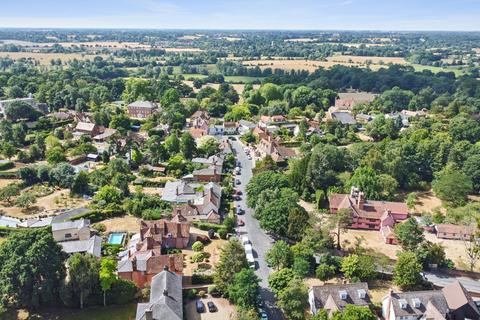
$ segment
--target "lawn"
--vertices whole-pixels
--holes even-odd
[[[416,64],[412,64],[412,65],[415,69],[415,71],[419,71],[428,70],[434,73],[443,72],[454,72],[456,77],[458,77],[465,74],[465,71],[459,68],[453,67],[441,67],[427,66]]]
[[[108,320],[112,319],[119,320],[131,320],[135,319],[136,311],[136,303],[126,305],[116,306],[99,307],[85,308],[84,310],[76,309],[59,308],[51,309],[46,309],[37,313],[28,314],[27,312],[21,311],[11,311],[4,315],[2,315],[2,319],[8,320],[21,319],[57,320],[65,319],[74,320],[81,320],[85,319],[94,320]]]
[[[225,81],[231,83],[251,83],[251,82],[263,79],[262,77],[258,77],[240,76],[225,76]]]

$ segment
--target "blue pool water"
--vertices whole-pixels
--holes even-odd
[[[111,244],[123,244],[124,237],[127,235],[124,233],[110,233],[108,239],[108,243]]]

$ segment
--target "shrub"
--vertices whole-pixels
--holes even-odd
[[[216,232],[219,232],[220,228],[225,228],[221,225],[211,223],[201,222],[194,222],[193,225],[202,230],[207,231],[211,229],[212,229]]]
[[[136,286],[132,281],[126,280],[120,278],[112,284],[111,289],[107,293],[107,300],[112,304],[126,304],[131,302],[134,300],[138,290]]]
[[[209,284],[213,283],[213,277],[212,275],[200,274],[194,273],[192,276],[191,280],[192,284]]]
[[[102,223],[96,223],[92,225],[92,228],[99,232],[105,232],[106,230],[106,226]]]
[[[204,252],[198,252],[191,256],[191,258],[190,258],[192,262],[197,263],[203,262],[204,260],[209,258],[209,254]]]
[[[198,241],[196,241],[192,246],[192,250],[196,252],[199,252],[204,250],[204,244],[202,242]]]
[[[200,290],[202,291],[199,291],[198,295],[202,298],[204,298],[206,296],[206,292],[204,290]]]
[[[215,285],[213,285],[208,287],[208,294],[210,294],[210,295],[215,297],[216,296],[220,295],[220,293]]]
[[[317,267],[316,272],[316,277],[322,281],[326,281],[333,278],[335,276],[336,272],[336,267],[332,265],[325,264],[321,264]]]
[[[186,298],[191,299],[195,299],[197,295],[197,290],[195,289],[191,289],[186,292]]]
[[[1,171],[10,169],[14,167],[14,163],[10,161],[3,161],[5,162],[0,162],[0,169]]]
[[[220,238],[222,239],[226,239],[227,237],[228,230],[225,228],[223,227],[219,229],[218,232]]]

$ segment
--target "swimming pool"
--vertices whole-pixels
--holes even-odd
[[[122,245],[126,236],[126,233],[121,233],[117,232],[115,233],[110,233],[108,239],[108,244],[117,244]]]

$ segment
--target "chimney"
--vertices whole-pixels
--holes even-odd
[[[364,193],[362,192],[358,192],[357,201],[357,206],[360,207],[358,208],[363,210],[364,208],[365,201],[364,197]]]
[[[145,320],[153,320],[153,312],[150,306],[145,310]]]

